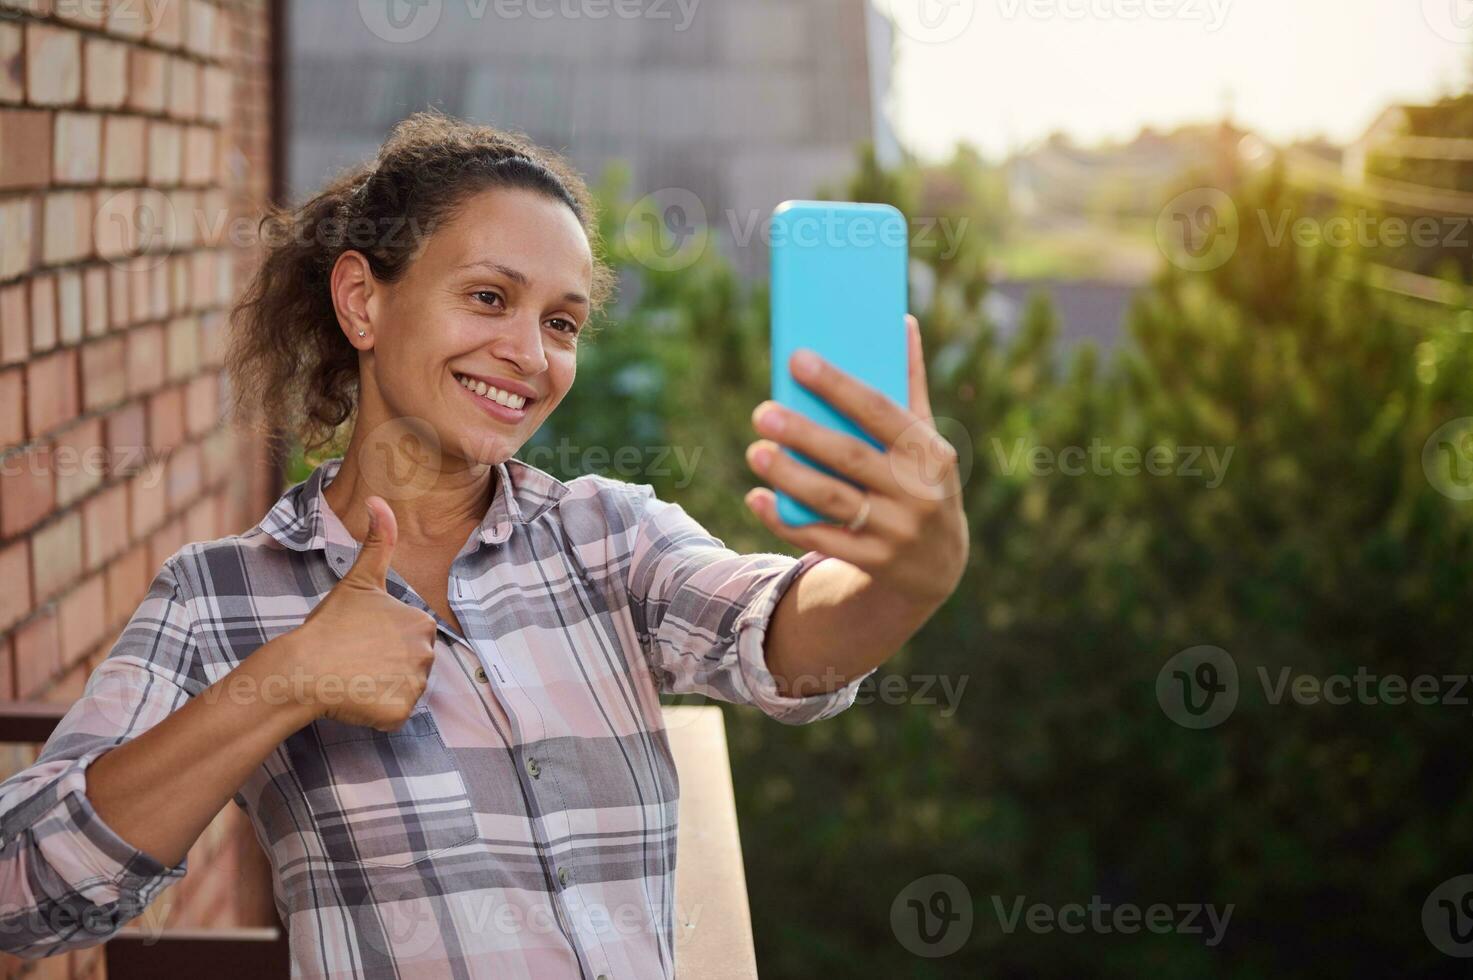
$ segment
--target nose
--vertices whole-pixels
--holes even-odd
[[[545,352],[541,324],[534,313],[502,317],[489,346],[494,357],[516,364],[522,376],[534,376],[546,370],[548,363]]]

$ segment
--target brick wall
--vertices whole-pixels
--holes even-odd
[[[256,522],[274,495],[261,445],[221,424],[225,385],[220,368],[228,305],[255,261],[253,217],[271,192],[270,0],[0,0],[0,697],[70,703],[107,652],[165,558],[185,543],[238,531]],[[250,922],[261,896],[242,896],[237,887],[241,864],[260,861],[250,827],[230,804],[190,852],[190,874],[160,897],[150,914],[170,926]],[[97,949],[28,964],[0,955],[0,976],[102,977]],[[1,761],[6,775],[34,761],[38,747],[12,747]]]

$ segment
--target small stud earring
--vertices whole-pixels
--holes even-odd
[[[366,331],[359,329],[357,332],[358,336],[362,337],[366,336]]]

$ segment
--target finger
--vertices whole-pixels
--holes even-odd
[[[817,363],[811,372],[801,370],[796,354],[789,367],[795,378],[872,436],[883,446],[889,447],[908,426],[919,419],[883,392],[837,367],[812,351],[807,351]]]
[[[906,314],[909,351],[909,374],[910,408],[912,413],[923,420],[932,421],[933,414],[929,396],[925,360],[918,319],[912,314]]]
[[[876,568],[882,564],[885,556],[883,541],[864,533],[856,534],[830,524],[818,522],[801,527],[788,526],[777,514],[775,492],[766,488],[755,488],[746,495],[745,502],[758,518],[772,533],[804,550],[817,550],[865,569]]]
[[[844,524],[853,518],[863,507],[864,491],[841,479],[827,474],[765,440],[760,440],[749,447],[747,456],[750,465],[776,489],[781,490],[815,511]],[[864,532],[892,538],[897,516],[894,504],[880,494],[869,494],[871,510]],[[753,458],[759,448],[765,448],[773,454],[772,462],[760,468]]]
[[[397,538],[397,520],[392,510],[383,498],[374,496],[365,501],[369,514],[369,529],[354,564],[344,576],[344,580],[362,586],[387,590],[387,575]]]
[[[759,404],[753,414],[754,428],[763,435],[795,450],[863,486],[893,496],[899,489],[892,466],[886,455],[867,441],[819,424],[798,413],[790,411],[769,400]]]

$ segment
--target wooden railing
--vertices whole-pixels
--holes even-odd
[[[668,733],[681,784],[677,862],[675,942],[677,972],[681,980],[747,980],[757,977],[753,939],[723,717],[716,706],[668,706],[664,710]],[[254,927],[140,929],[125,927],[104,945],[107,980],[152,980],[160,976],[208,977],[212,980],[268,980],[290,977],[289,938],[272,910],[270,922]],[[0,701],[0,743],[43,743],[49,738],[68,707],[60,704]],[[241,884],[270,891],[269,870],[259,870],[266,880]]]

